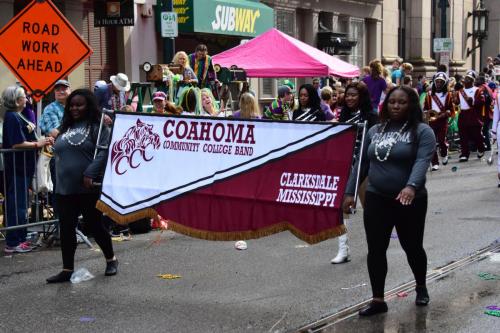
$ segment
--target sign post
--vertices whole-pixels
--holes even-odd
[[[453,39],[449,38],[435,38],[433,41],[433,50],[435,53],[439,53],[439,64],[441,65],[445,65],[447,69],[447,74],[449,74],[449,66],[451,54],[451,52],[453,48]]]
[[[50,0],[34,0],[17,15],[8,22],[0,31],[0,58],[15,76],[32,95],[33,99],[38,102],[52,89],[55,82],[65,78],[93,52],[90,46],[81,38],[80,34],[69,22]]]
[[[175,12],[162,12],[161,15],[161,36],[164,38],[173,38],[178,37],[178,28],[177,13]]]

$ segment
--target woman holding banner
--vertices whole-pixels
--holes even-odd
[[[418,96],[412,88],[401,86],[390,91],[385,99],[380,115],[381,123],[371,128],[365,137],[361,162],[360,181],[368,176],[364,215],[364,223],[368,247],[367,263],[372,288],[373,298],[369,305],[359,311],[359,315],[366,316],[387,312],[388,308],[384,300],[384,288],[387,271],[386,251],[388,247],[392,230],[396,228],[399,240],[405,252],[416,281],[416,305],[424,306],[430,302],[426,286],[427,258],[423,245],[425,218],[427,209],[426,172],[435,149],[436,140],[432,129],[423,122]],[[354,168],[349,180],[342,208],[346,214],[355,204],[356,168]]]
[[[79,89],[72,92],[67,100],[58,137],[55,144],[56,172],[57,185],[56,192],[56,199],[59,207],[61,248],[63,261],[63,271],[47,279],[47,283],[59,283],[69,281],[74,270],[74,257],[77,245],[75,229],[78,223],[78,217],[81,213],[84,222],[93,235],[95,240],[102,250],[107,263],[105,273],[106,277],[117,273],[118,262],[114,254],[111,238],[102,222],[102,213],[96,209],[96,204],[99,197],[99,188],[92,183],[103,173],[107,157],[107,149],[99,149],[94,159],[96,149],[100,123],[100,114],[95,97],[90,90]],[[109,140],[110,131],[108,127],[102,127],[100,141],[105,142]]]

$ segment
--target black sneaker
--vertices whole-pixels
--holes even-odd
[[[430,300],[427,289],[426,287],[417,286],[416,289],[416,297],[415,304],[418,306],[427,306],[430,301]]]
[[[370,316],[375,315],[380,313],[384,313],[388,311],[388,307],[385,301],[371,301],[370,303],[359,311],[359,315],[362,316]]]
[[[112,276],[117,274],[118,260],[116,259],[108,262],[107,263],[105,272],[105,276]]]
[[[59,283],[66,282],[70,281],[73,271],[66,271],[64,270],[62,271],[56,275],[53,276],[46,279],[47,283]]]

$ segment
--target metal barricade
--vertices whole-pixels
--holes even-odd
[[[0,169],[1,173],[0,182],[1,199],[2,213],[0,217],[0,237],[9,237],[8,233],[12,233],[14,237],[19,237],[19,233],[27,234],[27,228],[37,227],[37,234],[41,234],[43,238],[47,239],[55,232],[55,223],[59,221],[54,217],[53,207],[49,201],[49,193],[38,193],[32,189],[38,188],[38,182],[36,168],[38,153],[38,149],[0,149]]]

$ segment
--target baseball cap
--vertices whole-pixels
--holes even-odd
[[[59,80],[55,83],[54,88],[58,86],[62,86],[61,85],[63,86],[70,87],[70,83],[66,80]]]
[[[158,91],[153,94],[153,101],[158,100],[159,100],[163,101],[167,99],[167,97],[165,93],[161,91]]]

